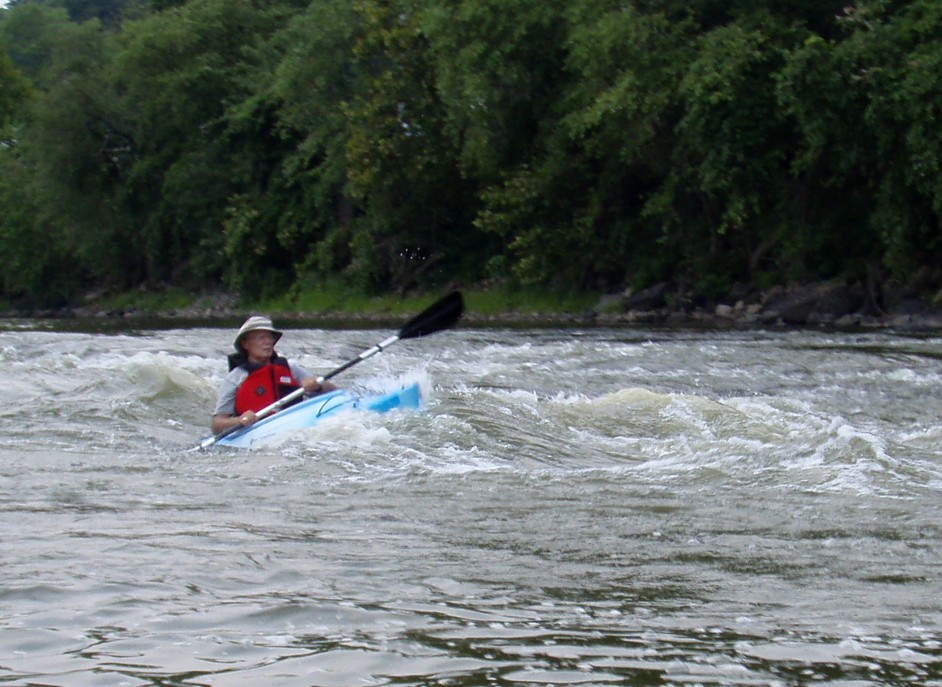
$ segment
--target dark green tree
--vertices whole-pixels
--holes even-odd
[[[315,282],[340,275],[361,290],[407,289],[449,279],[468,257],[465,249],[471,242],[460,233],[468,224],[470,194],[456,167],[454,148],[443,134],[443,109],[429,62],[427,38],[421,26],[419,11],[408,3],[390,3],[363,0],[316,3],[292,24],[286,57],[278,71],[277,92],[283,103],[281,123],[299,139],[297,151],[286,158],[286,168],[297,186],[307,217],[295,216],[290,233],[296,246],[306,241],[307,261],[301,270]]]
[[[516,277],[541,282],[547,274],[543,266],[555,260],[554,248],[543,244],[547,234],[555,229],[546,223],[553,210],[555,173],[537,167],[560,114],[558,104],[566,85],[564,41],[567,27],[564,7],[561,3],[499,2],[492,0],[463,0],[451,4],[428,3],[421,22],[428,36],[434,77],[444,110],[443,131],[456,153],[461,175],[477,189],[474,226],[481,234],[460,225],[456,228],[474,239],[479,248],[475,253],[479,273],[496,278]],[[569,202],[568,191],[554,198],[562,203]],[[558,271],[552,281],[560,283]]]
[[[942,287],[942,273],[937,266],[942,263],[942,128],[942,16],[936,3],[918,0],[896,12],[883,16],[874,8],[873,17],[863,14],[854,24],[854,36],[849,43],[857,53],[866,51],[864,69],[851,76],[869,82],[870,100],[863,119],[875,136],[871,168],[875,174],[875,207],[870,219],[870,230],[880,232],[885,241],[884,263],[892,276],[907,282],[924,267],[933,273],[933,287]]]
[[[777,90],[782,109],[794,120],[799,136],[794,168],[800,184],[796,200],[796,238],[788,246],[798,263],[817,269],[818,273],[842,274],[870,281],[875,286],[889,278],[905,283],[922,269],[932,269],[942,255],[942,184],[942,142],[937,125],[942,84],[936,70],[942,62],[942,20],[932,2],[892,3],[873,2],[847,8],[840,21],[844,34],[835,40],[813,37],[790,53]]]
[[[629,281],[645,281],[669,272],[670,259],[655,246],[660,236],[656,223],[644,216],[645,206],[667,173],[674,128],[678,116],[677,85],[690,58],[690,22],[674,20],[661,13],[644,14],[621,2],[571,2],[566,11],[542,22],[560,27],[537,40],[535,29],[518,49],[538,51],[523,63],[541,63],[539,83],[530,90],[541,95],[530,103],[532,115],[539,123],[529,141],[530,154],[514,167],[504,167],[505,181],[486,189],[478,225],[505,238],[513,273],[525,283],[554,285],[559,288],[605,289]]]
[[[27,101],[30,97],[31,89],[28,82],[16,68],[5,51],[0,50],[0,145],[10,148],[14,145],[14,139],[13,127],[18,117],[22,117]]]
[[[7,16],[16,25],[22,12],[27,17],[60,17],[61,23],[44,26],[38,42],[44,45],[39,62],[26,61],[37,86],[17,131],[16,144],[7,161],[12,182],[0,201],[8,218],[7,255],[12,264],[21,265],[16,284],[8,284],[7,290],[35,303],[73,299],[88,274],[100,273],[112,277],[110,261],[120,259],[108,241],[114,216],[110,208],[98,202],[97,185],[110,174],[112,163],[109,153],[101,147],[101,136],[112,129],[105,105],[108,91],[101,78],[101,67],[106,53],[104,37],[96,21],[76,26],[50,10],[21,5]],[[11,27],[4,21],[4,31]]]
[[[37,3],[20,3],[6,10],[0,10],[0,44],[5,50],[19,71],[34,85],[41,87],[49,85],[49,80],[44,78],[44,72],[50,68],[54,59],[54,54],[67,40],[68,35],[80,29],[70,21],[66,9]]]
[[[697,52],[676,88],[683,112],[678,121],[669,174],[646,210],[664,227],[664,244],[681,258],[674,275],[690,280],[713,295],[725,293],[734,281],[755,279],[767,266],[765,260],[782,241],[790,181],[790,144],[793,134],[776,106],[775,75],[783,64],[783,53],[792,37],[789,30],[768,17],[760,29],[734,22],[702,34],[695,46]]]
[[[261,54],[257,49],[281,23],[278,7],[258,7],[236,0],[196,0],[125,25],[114,60],[113,81],[122,112],[126,113],[129,151],[122,158],[120,193],[113,199],[120,204],[137,247],[134,278],[153,285],[169,280],[186,283],[216,282],[224,277],[223,223],[237,205],[244,182],[242,141],[229,133],[229,112],[254,96],[255,76]]]

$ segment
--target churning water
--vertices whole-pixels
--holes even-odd
[[[0,684],[74,686],[288,685],[338,687],[413,685],[942,685],[942,338],[883,333],[657,331],[636,329],[457,329],[399,343],[334,379],[346,388],[369,393],[417,378],[428,396],[422,411],[343,415],[259,450],[193,450],[204,435],[233,331],[210,328],[67,332],[10,320],[0,324],[4,401],[0,407]],[[392,333],[386,330],[296,329],[287,333],[278,350],[323,374]]]

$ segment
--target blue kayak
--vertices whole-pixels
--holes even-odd
[[[345,411],[368,411],[384,413],[397,408],[410,409],[419,408],[421,401],[421,394],[417,382],[403,388],[380,395],[364,397],[355,396],[344,390],[338,390],[319,395],[300,402],[262,419],[250,426],[235,432],[217,441],[215,445],[248,448],[265,443],[289,432],[314,426],[323,419]]]

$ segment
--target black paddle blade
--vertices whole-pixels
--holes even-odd
[[[463,298],[460,292],[455,291],[440,300],[413,318],[403,326],[398,335],[400,339],[414,338],[428,335],[451,327],[460,317],[464,310]]]

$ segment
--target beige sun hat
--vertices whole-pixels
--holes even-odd
[[[273,324],[270,318],[259,315],[249,317],[243,324],[236,335],[234,342],[234,347],[236,351],[243,352],[241,341],[242,337],[248,333],[254,331],[262,330],[271,332],[274,335],[276,343],[282,336],[282,332],[274,328]]]

